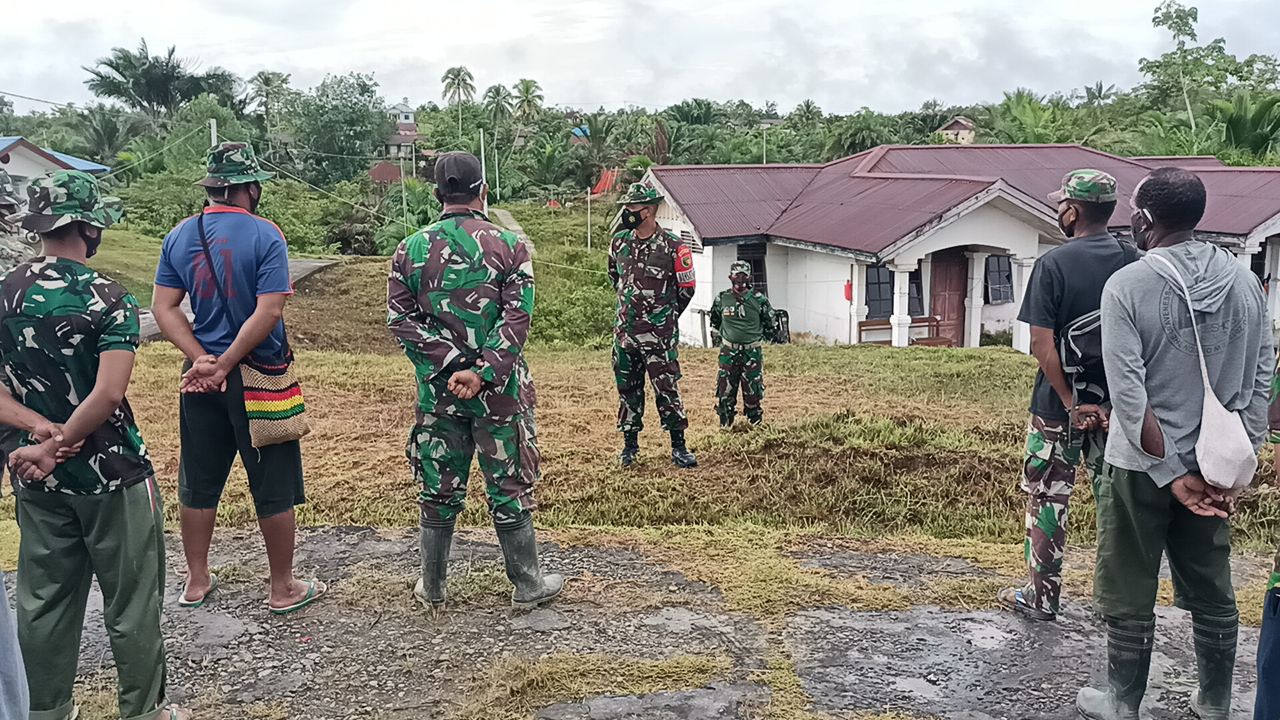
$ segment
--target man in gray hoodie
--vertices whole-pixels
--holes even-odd
[[[1202,382],[1192,315],[1200,330],[1212,390],[1228,410],[1239,412],[1258,449],[1266,438],[1268,397],[1274,361],[1265,302],[1256,277],[1230,253],[1193,235],[1207,205],[1204,185],[1193,172],[1164,167],[1151,173],[1134,191],[1132,220],[1135,239],[1148,256],[1116,273],[1105,286],[1101,307],[1104,362],[1113,405],[1105,461],[1095,487],[1098,506],[1098,542],[1094,604],[1106,621],[1108,633],[1108,690],[1081,689],[1076,705],[1084,717],[1101,720],[1136,719],[1147,682],[1155,625],[1154,609],[1162,554],[1168,554],[1177,605],[1191,612],[1200,684],[1191,704],[1200,718],[1225,720],[1229,717],[1239,617],[1231,581],[1229,516],[1234,509],[1234,495],[1209,486],[1200,475],[1195,452],[1202,414]],[[1174,271],[1153,256],[1169,260],[1191,291],[1191,314]]]

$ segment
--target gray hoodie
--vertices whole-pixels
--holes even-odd
[[[1115,273],[1105,286],[1101,308],[1104,365],[1113,406],[1106,461],[1122,469],[1148,473],[1160,488],[1188,473],[1199,471],[1195,456],[1203,403],[1203,385],[1191,320],[1180,285],[1166,265],[1148,257]],[[1152,250],[1175,265],[1189,288],[1207,360],[1208,370],[1214,393],[1228,410],[1241,412],[1244,426],[1259,449],[1267,436],[1267,410],[1275,358],[1265,300],[1258,279],[1229,252],[1208,242],[1190,240],[1171,247]],[[1141,448],[1141,429],[1147,405],[1151,406],[1164,434],[1165,458],[1152,457]]]

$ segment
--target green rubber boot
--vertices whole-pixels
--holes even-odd
[[[531,515],[526,511],[520,520],[511,524],[494,524],[502,551],[507,575],[514,586],[511,605],[517,609],[532,609],[552,601],[558,597],[564,587],[564,578],[557,574],[543,575],[539,562],[536,539]]]
[[[1108,689],[1082,688],[1077,697],[1077,708],[1081,716],[1089,720],[1138,720],[1140,706],[1146,689],[1150,666],[1155,625],[1155,620],[1125,620],[1107,617],[1108,653]]]
[[[420,522],[420,547],[421,573],[414,589],[414,597],[425,607],[432,610],[439,610],[444,607],[447,597],[447,568],[454,529],[454,521],[435,522],[424,520]]]

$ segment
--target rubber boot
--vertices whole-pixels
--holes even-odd
[[[1138,720],[1140,707],[1147,684],[1150,666],[1155,625],[1155,620],[1124,620],[1107,617],[1108,653],[1108,690],[1083,688],[1077,696],[1077,708],[1081,716],[1090,720]]]
[[[735,415],[720,415],[720,428],[723,430],[727,430],[733,427],[735,420]]]
[[[748,414],[748,420],[750,424],[754,426],[760,426],[763,422],[763,413],[758,413],[756,414]]]
[[[414,589],[414,596],[425,608],[439,610],[444,607],[447,597],[447,568],[454,528],[454,521],[435,521],[421,520],[420,525],[420,547],[421,573]]]
[[[697,466],[696,456],[687,449],[684,430],[671,430],[672,446],[672,462],[677,466],[684,469],[693,468]]]
[[[1192,612],[1194,642],[1199,676],[1199,688],[1192,696],[1192,710],[1201,720],[1229,720],[1232,701],[1233,677],[1237,647],[1239,618],[1237,613],[1227,616],[1213,616]]]
[[[531,609],[552,601],[561,593],[564,583],[563,576],[556,574],[543,575],[540,566],[531,513],[525,512],[520,520],[510,524],[495,524],[498,540],[503,554],[507,576],[514,586],[511,605],[517,609]]]
[[[622,467],[629,467],[634,464],[639,454],[639,447],[638,432],[626,432],[624,435],[624,447],[619,456]]]

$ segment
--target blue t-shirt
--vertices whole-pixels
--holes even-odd
[[[185,290],[190,298],[194,317],[193,327],[195,336],[207,352],[219,356],[228,350],[242,326],[255,311],[258,296],[293,293],[288,268],[287,244],[281,230],[273,223],[237,207],[217,205],[204,209],[204,224],[214,265],[212,274],[200,241],[197,216],[185,220],[165,237],[156,276],[156,286]],[[253,353],[255,357],[268,361],[280,357],[286,342],[284,325],[282,321]],[[214,284],[215,274],[231,307],[225,308]]]

